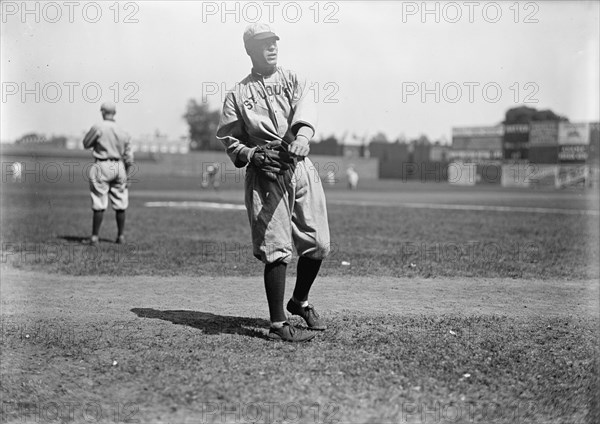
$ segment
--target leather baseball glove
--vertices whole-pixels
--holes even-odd
[[[269,179],[275,181],[279,175],[283,175],[292,168],[292,164],[295,164],[296,160],[279,144],[272,144],[257,147],[251,159],[251,163],[264,175]]]

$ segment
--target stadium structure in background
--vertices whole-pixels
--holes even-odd
[[[450,145],[439,141],[431,142],[425,137],[408,142],[368,141],[366,136],[356,140],[361,144],[345,144],[332,137],[316,143],[310,148],[319,174],[329,184],[347,184],[346,171],[350,166],[358,172],[361,181],[376,179],[396,179],[404,181],[439,182],[470,186],[483,184],[500,185],[508,187],[542,187],[599,186],[600,126],[598,122],[575,123],[553,120],[514,124],[501,124],[489,126],[452,127],[452,141]],[[174,175],[201,176],[211,164],[224,162],[222,150],[195,151],[191,149],[189,136],[172,139],[158,132],[136,138],[131,141],[140,169],[140,177],[151,175]],[[22,162],[28,170],[35,166],[31,161],[32,157],[59,157],[68,158],[83,157],[81,138],[74,136],[45,136],[32,133],[22,137],[13,144],[3,145],[3,159]],[[239,170],[228,169],[226,164],[222,163],[223,170],[218,177],[223,184],[227,180],[240,183],[242,176]]]
[[[450,153],[448,168],[448,181],[453,184],[467,185],[486,184],[500,184],[504,186],[553,186],[559,188],[575,185],[589,186],[598,184],[600,144],[600,124],[596,122],[573,123],[565,121],[533,121],[527,124],[515,124],[484,127],[457,127],[452,129],[452,147]]]

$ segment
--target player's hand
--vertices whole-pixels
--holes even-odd
[[[282,150],[275,150],[268,148],[265,146],[259,146],[255,151],[251,158],[251,163],[270,179],[272,180],[276,180],[278,175],[282,175],[291,168],[291,166],[295,161],[290,155],[289,153]]]
[[[309,141],[305,137],[299,136],[293,142],[289,144],[288,149],[289,154],[298,157],[305,157],[309,154],[310,148]]]
[[[133,164],[125,164],[126,185],[129,189],[133,181],[133,177],[135,173],[135,165]]]

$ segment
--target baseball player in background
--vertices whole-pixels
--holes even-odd
[[[21,163],[17,161],[12,164],[12,181],[15,182],[22,182],[22,165]]]
[[[351,164],[347,169],[346,174],[347,172],[348,185],[348,189],[353,190],[357,189],[358,182],[359,180],[359,176],[355,169],[353,164]]]
[[[316,170],[309,158],[310,142],[315,133],[315,104],[307,95],[308,87],[299,80],[295,73],[277,66],[278,44],[279,38],[268,25],[259,23],[247,26],[243,36],[244,44],[253,66],[251,73],[236,86],[225,98],[216,137],[222,141],[230,158],[237,168],[247,166],[245,181],[245,203],[251,228],[254,256],[265,263],[264,280],[271,322],[268,338],[296,342],[312,339],[316,333],[289,325],[284,309],[286,271],[294,246],[299,255],[296,284],[293,294],[286,307],[289,312],[304,319],[309,330],[325,330],[326,326],[308,300],[309,291],[319,271],[322,261],[329,252],[329,230],[324,192]]]
[[[219,181],[217,180],[217,176],[219,169],[219,163],[212,163],[207,166],[206,171],[203,172],[202,178],[202,182],[201,184],[202,188],[207,188],[211,185],[214,190],[218,190],[219,186]]]
[[[92,126],[83,140],[84,148],[91,149],[95,162],[89,171],[89,182],[92,202],[93,218],[92,234],[90,242],[96,245],[99,241],[99,232],[103,219],[104,212],[107,208],[109,199],[112,207],[115,211],[118,232],[116,242],[120,244],[124,243],[125,212],[128,206],[128,189],[127,185],[128,175],[133,163],[133,155],[130,143],[130,136],[118,126],[115,121],[116,107],[113,103],[107,102],[101,105],[102,122]]]

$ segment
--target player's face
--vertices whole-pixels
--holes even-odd
[[[101,112],[104,121],[105,120],[115,120],[115,113],[110,112],[106,112],[105,111]]]
[[[264,67],[273,67],[277,65],[278,51],[277,41],[274,37],[269,39],[255,41],[251,47],[250,51],[250,55],[252,59],[254,65],[261,68]]]

